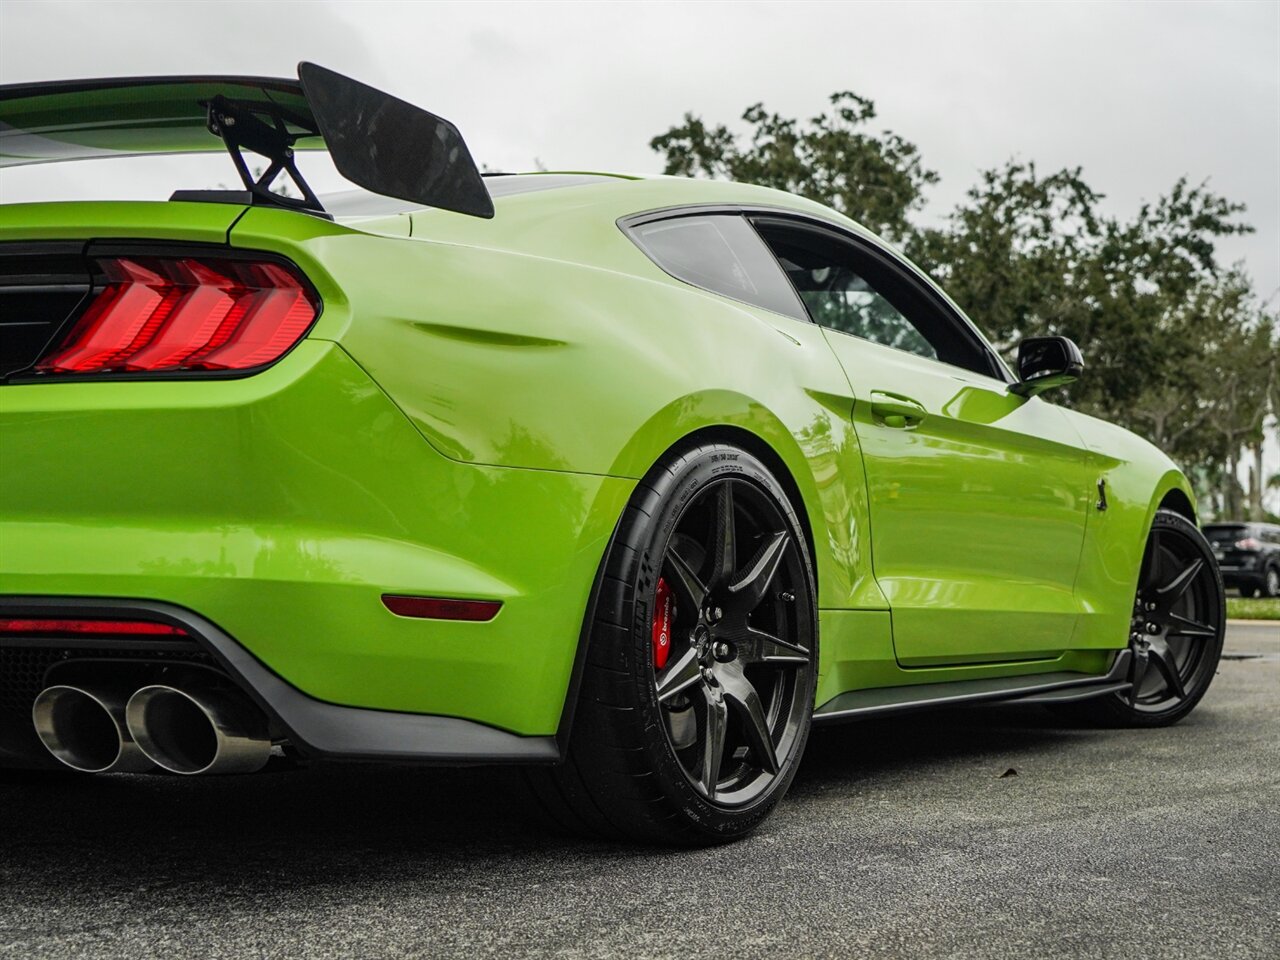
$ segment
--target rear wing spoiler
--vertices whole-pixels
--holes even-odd
[[[147,77],[0,85],[0,167],[81,159],[198,152],[229,151],[248,194],[248,202],[323,212],[322,206],[294,165],[296,151],[327,149],[340,174],[371,192],[419,204],[485,218],[494,216],[493,202],[462,136],[452,123],[395,97],[323,67],[302,62],[297,80],[231,76]],[[269,189],[280,173],[288,173],[304,196],[286,199]],[[246,149],[270,161],[262,175],[254,177],[243,153]]]

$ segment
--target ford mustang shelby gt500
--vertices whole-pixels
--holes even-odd
[[[326,69],[303,63],[297,79],[177,77],[33,84],[0,88],[0,165],[146,153],[227,150],[244,189],[176,192],[167,202],[64,202],[0,206],[0,762],[99,772],[215,773],[259,770],[271,755],[428,763],[519,763],[553,817],[592,832],[690,844],[733,838],[758,825],[788,789],[812,725],[970,701],[1039,702],[1112,724],[1159,726],[1183,718],[1206,692],[1222,650],[1224,590],[1185,478],[1163,454],[1126,431],[1056,405],[1040,395],[1082,375],[1081,353],[1063,337],[1024,341],[1014,376],[962,311],[922,272],[859,225],[816,203],[739,183],[572,173],[482,177],[455,127],[428,112]],[[317,198],[296,165],[303,150],[324,148],[357,191]]]

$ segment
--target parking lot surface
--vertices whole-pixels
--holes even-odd
[[[733,846],[690,852],[589,843],[550,834],[527,822],[524,797],[510,772],[326,766],[240,778],[71,777],[0,772],[0,957],[778,957],[1280,957],[1280,624],[1232,624],[1220,673],[1202,705],[1178,727],[1153,731],[1066,730],[1039,708],[985,708],[880,720],[817,732],[787,800],[758,833]]]

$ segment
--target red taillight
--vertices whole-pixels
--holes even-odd
[[[106,283],[64,340],[34,368],[44,374],[129,373],[162,373],[253,369],[273,362],[295,345],[317,317],[316,301],[298,276],[280,263],[181,257],[121,257],[99,260]]]
[[[144,621],[79,619],[0,618],[0,634],[41,635],[153,635],[186,636],[186,632],[181,628],[166,624]]]
[[[1262,550],[1262,544],[1259,540],[1250,537],[1238,541],[1234,544],[1235,548],[1243,550]]]

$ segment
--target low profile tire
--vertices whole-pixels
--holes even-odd
[[[1162,509],[1156,514],[1145,550],[1131,622],[1130,647],[1133,654],[1129,691],[1071,705],[1070,716],[1108,726],[1139,727],[1168,726],[1181,720],[1195,708],[1211,684],[1221,656],[1225,627],[1225,590],[1211,547],[1198,528],[1183,516]]]
[[[737,839],[752,830],[773,810],[790,785],[809,735],[817,665],[816,592],[806,540],[786,494],[764,464],[743,449],[719,443],[700,445],[660,463],[640,482],[616,530],[597,590],[585,666],[565,763],[527,774],[552,821],[577,833],[678,845],[706,845]]]

